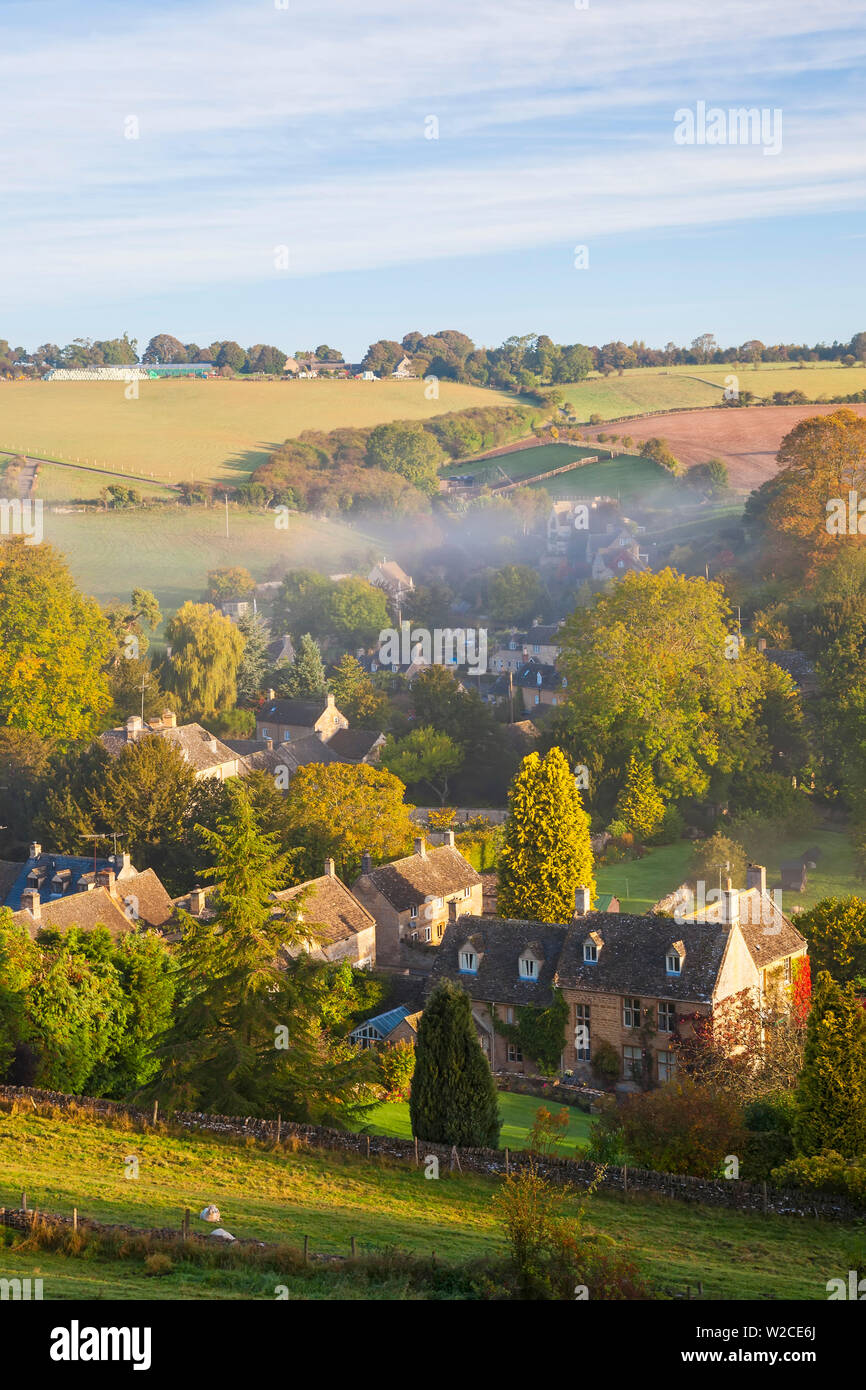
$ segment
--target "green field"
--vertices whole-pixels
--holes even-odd
[[[452,1261],[504,1249],[500,1220],[493,1202],[499,1180],[443,1171],[438,1180],[425,1180],[423,1167],[312,1150],[282,1151],[191,1133],[182,1137],[115,1127],[80,1116],[0,1112],[0,1205],[18,1205],[24,1187],[31,1207],[68,1215],[76,1205],[81,1216],[144,1227],[180,1227],[183,1211],[217,1203],[224,1226],[238,1237],[298,1244],[308,1235],[311,1253],[347,1254],[354,1235],[361,1254],[391,1247]],[[627,1245],[644,1273],[664,1287],[681,1290],[702,1280],[706,1298],[824,1299],[828,1279],[866,1262],[863,1232],[815,1220],[753,1216],[656,1199],[595,1194],[586,1205],[590,1225]],[[274,1297],[274,1276],[254,1271],[221,1275],[182,1266],[164,1279],[147,1280],[141,1263],[65,1258],[26,1248],[0,1250],[2,1274],[45,1278],[45,1297]],[[139,1158],[139,1178],[127,1180],[129,1154]],[[317,1297],[340,1296],[320,1285]]]
[[[783,905],[786,912],[798,906],[806,910],[826,896],[863,895],[865,877],[857,872],[849,836],[839,831],[823,830],[808,830],[780,841],[773,854],[766,856],[767,882],[769,888],[780,881],[780,861],[800,854],[806,847],[817,846],[823,851],[816,870],[809,870],[806,891],[801,894],[783,894]],[[679,841],[674,844],[650,849],[643,859],[596,866],[595,874],[599,893],[612,893],[619,897],[622,912],[645,913],[654,903],[674,890],[688,878],[693,849],[690,842]]]
[[[139,510],[67,514],[46,510],[44,517],[45,539],[63,551],[78,585],[103,603],[126,596],[136,585],[154,591],[164,610],[171,610],[206,590],[208,570],[242,564],[260,581],[277,577],[283,569],[308,566],[330,573],[356,569],[380,553],[380,542],[361,531],[338,521],[321,522],[309,515],[291,515],[287,530],[276,530],[274,515],[232,505],[229,511],[229,538],[225,533],[225,514],[222,507],[180,506],[156,511]]]
[[[498,1146],[515,1150],[526,1148],[528,1136],[538,1109],[542,1105],[558,1113],[563,1102],[557,1100],[555,1088],[551,1088],[550,1098],[543,1100],[535,1097],[501,1092],[499,1096],[499,1107],[502,1124]],[[412,1137],[408,1102],[386,1102],[376,1107],[365,1120],[365,1127],[374,1133],[407,1139]],[[588,1113],[570,1106],[568,1128],[558,1151],[565,1154],[584,1148],[589,1139],[591,1118]]]
[[[565,401],[574,407],[580,422],[587,423],[591,414],[599,414],[604,419],[615,419],[647,412],[721,405],[726,376],[736,374],[740,391],[750,391],[758,398],[769,398],[777,391],[802,391],[809,400],[850,394],[866,389],[866,367],[847,368],[832,364],[814,364],[801,369],[783,364],[767,364],[757,368],[732,364],[721,367],[701,367],[639,368],[608,376],[592,375],[584,381],[559,387]]]
[[[0,451],[18,452],[150,476],[167,481],[197,480],[235,484],[245,480],[278,445],[308,429],[327,430],[343,426],[369,426],[400,418],[424,419],[454,410],[514,403],[514,397],[496,391],[441,381],[437,400],[427,400],[423,381],[281,381],[140,381],[138,399],[127,400],[124,382],[0,382]]]
[[[680,481],[654,460],[635,455],[622,454],[611,458],[605,457],[602,445],[602,455],[597,462],[587,463],[569,472],[532,485],[549,491],[553,496],[610,496],[634,503],[651,497],[657,505],[683,498],[693,500]],[[598,457],[598,447],[559,443],[519,450],[466,464],[477,484],[486,484],[492,487],[511,481],[515,482],[565,465],[577,459]],[[444,474],[454,473],[453,464]]]

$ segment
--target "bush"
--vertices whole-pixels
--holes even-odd
[[[386,1045],[380,1049],[379,1058],[382,1081],[388,1100],[407,1100],[410,1094],[411,1082],[415,1066],[415,1048],[410,1040],[401,1039],[392,1045]]]
[[[594,1076],[606,1087],[611,1086],[620,1076],[621,1072],[620,1055],[614,1045],[605,1039],[600,1038],[594,1045],[591,1065]]]
[[[737,1100],[724,1092],[715,1093],[684,1076],[642,1095],[632,1095],[619,1107],[611,1124],[620,1130],[624,1150],[636,1165],[656,1171],[703,1177],[715,1177],[726,1154],[741,1152],[744,1135],[741,1109]]]
[[[660,825],[647,842],[652,845],[665,845],[675,843],[683,836],[685,829],[685,822],[684,818],[676,805],[670,803],[666,808]]]
[[[717,832],[707,839],[698,843],[693,854],[691,870],[693,880],[704,882],[710,889],[717,886],[720,865],[729,864],[728,875],[735,885],[744,882],[747,862],[746,852],[740,843],[718,832]]]
[[[170,1274],[174,1268],[172,1259],[167,1254],[161,1253],[154,1253],[147,1256],[144,1261],[145,1271],[148,1276],[161,1277]]]
[[[796,1188],[842,1195],[861,1205],[866,1205],[866,1155],[851,1160],[832,1150],[823,1150],[814,1156],[793,1158],[771,1171],[771,1180],[775,1186]]]
[[[744,1122],[749,1131],[758,1133],[776,1131],[786,1134],[791,1134],[796,1111],[796,1104],[794,1094],[787,1092],[781,1092],[749,1102],[744,1108]]]
[[[742,1146],[742,1159],[740,1177],[750,1181],[769,1180],[773,1170],[794,1157],[795,1147],[791,1135],[777,1130],[763,1130],[747,1134]]]

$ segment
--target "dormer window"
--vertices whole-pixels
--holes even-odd
[[[521,957],[519,961],[519,973],[521,979],[530,980],[537,980],[539,972],[539,961],[532,955],[527,954]]]
[[[588,939],[584,944],[584,961],[588,963],[597,963],[598,957],[598,949],[595,943]]]
[[[668,949],[666,953],[666,973],[669,975],[681,975],[686,952],[683,941],[676,941]]]
[[[478,957],[476,952],[470,948],[465,948],[459,952],[459,968],[462,973],[477,973],[478,965]]]

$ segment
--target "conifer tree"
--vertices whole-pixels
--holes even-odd
[[[866,1014],[851,986],[841,987],[826,970],[817,975],[807,1027],[803,1066],[796,1092],[796,1114],[793,1131],[798,1148],[804,1155],[813,1155],[826,1148],[848,1157],[860,1156],[866,1149]]]
[[[543,759],[535,751],[524,758],[509,790],[509,811],[498,873],[498,908],[501,915],[545,922],[569,921],[574,911],[574,890],[580,886],[588,888],[592,899],[595,893],[589,817],[583,808],[580,794],[562,749],[554,746]]]
[[[473,1022],[469,997],[463,989],[447,980],[440,981],[430,995],[419,1024],[410,1100],[410,1116],[413,1134],[419,1139],[464,1147],[497,1147],[500,1127],[497,1091],[490,1067],[480,1047]]]
[[[214,878],[218,897],[216,915],[207,921],[182,914],[183,936],[176,950],[180,997],[173,1024],[156,1047],[162,1074],[151,1090],[170,1105],[231,1115],[274,1116],[337,1125],[347,1124],[362,1114],[371,1097],[362,1083],[371,1076],[372,1060],[327,1033],[323,1025],[329,987],[321,971],[311,964],[303,946],[316,929],[301,921],[296,902],[275,905],[273,894],[285,886],[288,865],[275,836],[261,833],[247,791],[241,782],[229,782],[230,813],[218,820],[216,830],[199,830],[214,859],[213,867],[201,870]]]
[[[626,779],[616,807],[615,818],[624,823],[630,831],[642,841],[649,837],[660,825],[665,811],[665,802],[655,785],[651,769],[648,763],[640,761],[632,754],[629,761]]]
[[[325,693],[328,687],[320,650],[312,636],[308,633],[301,636],[293,663],[278,674],[279,693],[286,698],[309,699]]]

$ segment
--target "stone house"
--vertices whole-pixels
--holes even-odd
[[[101,920],[116,935],[136,924],[160,929],[170,919],[173,909],[172,901],[153,869],[138,872],[132,865],[129,854],[119,854],[102,859],[43,853],[41,844],[35,842],[30,845],[30,854],[25,863],[7,867],[18,872],[8,875],[3,903],[28,925],[35,924],[35,930],[45,927],[63,931],[73,924],[86,928]]]
[[[185,761],[191,766],[198,781],[213,778],[224,780],[245,774],[247,770],[242,758],[232,749],[196,722],[178,727],[175,713],[166,709],[158,720],[143,721],[139,715],[130,716],[123,726],[107,731],[99,736],[101,744],[111,756],[117,757],[128,744],[140,741],[148,737],[160,737],[177,747]]]
[[[274,691],[268,691],[268,697],[256,716],[256,739],[264,743],[270,739],[274,745],[292,742],[315,735],[326,743],[339,729],[348,729],[349,721],[336,707],[333,695],[329,694],[308,700],[274,698]]]
[[[405,947],[440,944],[451,910],[458,916],[468,913],[480,913],[482,909],[482,878],[455,846],[453,831],[445,831],[443,845],[429,847],[423,838],[416,838],[413,855],[373,868],[368,855],[364,856],[361,873],[351,889],[377,921],[377,960],[380,965],[404,969],[409,962]]]
[[[399,1041],[408,1041],[414,1044],[417,1040],[417,1030],[421,1015],[420,1011],[412,1012],[407,1005],[402,1005],[366,1020],[350,1033],[350,1039],[363,1050],[382,1044],[392,1045]]]
[[[670,917],[589,911],[587,890],[577,889],[575,913],[570,923],[552,924],[473,916],[450,922],[432,969],[430,987],[441,977],[459,982],[470,995],[480,1044],[496,1070],[529,1072],[533,1062],[493,1029],[493,1012],[506,1023],[515,1021],[518,1006],[550,1007],[554,988],[559,989],[569,1008],[560,1070],[592,1083],[592,1055],[603,1041],[614,1048],[620,1060],[619,1090],[633,1090],[670,1079],[676,1069],[674,1039],[690,1035],[697,1017],[710,1016],[734,996],[748,989],[759,1005],[793,979],[793,962],[807,953],[805,939],[767,896],[762,869],[751,870],[763,876],[742,892],[726,890],[715,921],[679,921]]]
[[[399,604],[406,595],[414,590],[413,580],[396,561],[390,561],[383,557],[382,561],[373,566],[367,577],[367,582],[376,587],[383,589],[392,601]]]
[[[321,876],[275,894],[275,902],[288,903],[302,896],[299,910],[301,921],[311,927],[307,943],[307,953],[314,958],[333,963],[347,961],[357,968],[372,968],[376,963],[376,920],[372,915],[336,875],[333,858],[326,858],[325,873]],[[286,949],[286,953],[293,956],[299,954],[299,948]]]

